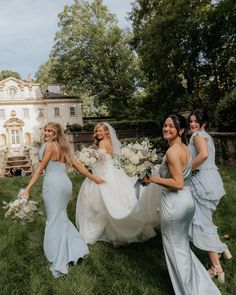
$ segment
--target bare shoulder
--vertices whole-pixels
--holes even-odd
[[[106,139],[102,139],[99,143],[99,147],[102,148],[106,148],[111,146],[111,144],[110,140]]]
[[[46,145],[45,151],[48,152],[52,152],[56,151],[56,144],[53,142],[47,142]]]
[[[183,147],[180,145],[178,145],[174,144],[173,146],[169,147],[169,148],[166,153],[166,157],[168,162],[174,162],[181,158],[183,151]]]

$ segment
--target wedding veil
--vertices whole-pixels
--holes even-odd
[[[112,142],[113,154],[119,155],[120,153],[121,146],[121,142],[118,140],[115,129],[109,124],[107,122],[103,122],[104,125],[107,126],[107,127],[109,131],[111,142]]]

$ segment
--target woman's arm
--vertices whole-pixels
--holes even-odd
[[[96,176],[91,173],[82,165],[78,162],[77,163],[74,159],[72,162],[72,166],[82,174],[86,177],[87,177],[96,183],[99,184],[105,183],[105,181],[101,178],[97,176]]]
[[[48,143],[46,146],[42,159],[37,166],[37,167],[29,183],[26,187],[24,191],[23,190],[22,194],[27,200],[29,197],[29,192],[32,187],[37,181],[47,164],[50,159],[53,152],[53,147],[51,143]]]
[[[199,167],[208,157],[208,152],[207,139],[197,135],[193,138],[195,146],[198,152],[198,154],[194,160],[193,159],[192,165],[192,169],[193,171]]]
[[[151,182],[156,183],[163,186],[174,189],[179,190],[183,189],[184,185],[183,173],[183,169],[181,161],[181,151],[176,149],[169,149],[166,154],[166,160],[168,164],[168,167],[169,173],[171,177],[169,178],[164,178],[157,176],[152,176],[143,178],[145,182]]]

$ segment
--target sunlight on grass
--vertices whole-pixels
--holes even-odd
[[[144,243],[114,248],[111,244],[100,242],[90,246],[90,255],[76,266],[71,267],[69,274],[61,279],[54,279],[49,270],[42,248],[45,220],[46,216],[35,216],[34,222],[23,225],[14,223],[11,219],[4,218],[5,209],[0,208],[1,219],[0,232],[1,236],[0,251],[1,258],[0,263],[0,295],[84,295],[130,295],[173,295],[173,291],[166,266],[159,228],[156,237]],[[217,211],[214,216],[215,223],[219,226],[219,233],[222,239],[226,235],[228,235],[227,243],[234,257],[236,256],[236,166],[221,166],[220,170],[227,194],[221,201]],[[0,178],[0,199],[7,201],[14,200],[20,187],[28,183],[29,177]],[[223,295],[236,294],[236,266],[235,257],[229,261],[221,260],[226,273],[226,285],[221,285],[216,281]],[[74,187],[72,199],[68,206],[68,215],[74,223],[76,197],[84,177],[75,174],[70,175]],[[42,179],[33,189],[31,195],[33,199],[39,201],[39,207],[44,211],[41,192]],[[210,264],[206,253],[194,248],[194,251],[205,266]]]

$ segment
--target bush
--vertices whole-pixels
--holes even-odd
[[[123,120],[119,121],[112,121],[111,124],[116,130],[125,130],[144,129],[150,129],[158,131],[160,129],[156,121],[150,120],[131,120],[133,121],[127,120]]]
[[[156,131],[157,134],[160,133],[161,129],[158,125],[156,121],[150,120],[131,120],[133,121],[127,120],[122,120],[120,121],[109,121],[109,124],[116,130],[129,130],[144,129],[148,129]],[[77,124],[72,124],[69,129],[71,132],[76,131],[93,131],[98,122],[94,122],[96,123],[87,123],[82,127],[81,125]]]
[[[98,123],[86,123],[83,127],[83,131],[93,131],[95,127],[97,124]]]
[[[68,129],[69,129],[69,131],[73,132],[78,131],[76,132],[81,131],[82,131],[82,126],[79,124],[74,124],[70,125]]]
[[[236,115],[235,117],[236,111],[236,88],[234,88],[234,90],[230,93],[226,94],[226,96],[221,100],[218,103],[216,111],[216,126],[218,131],[229,131],[236,132]]]

